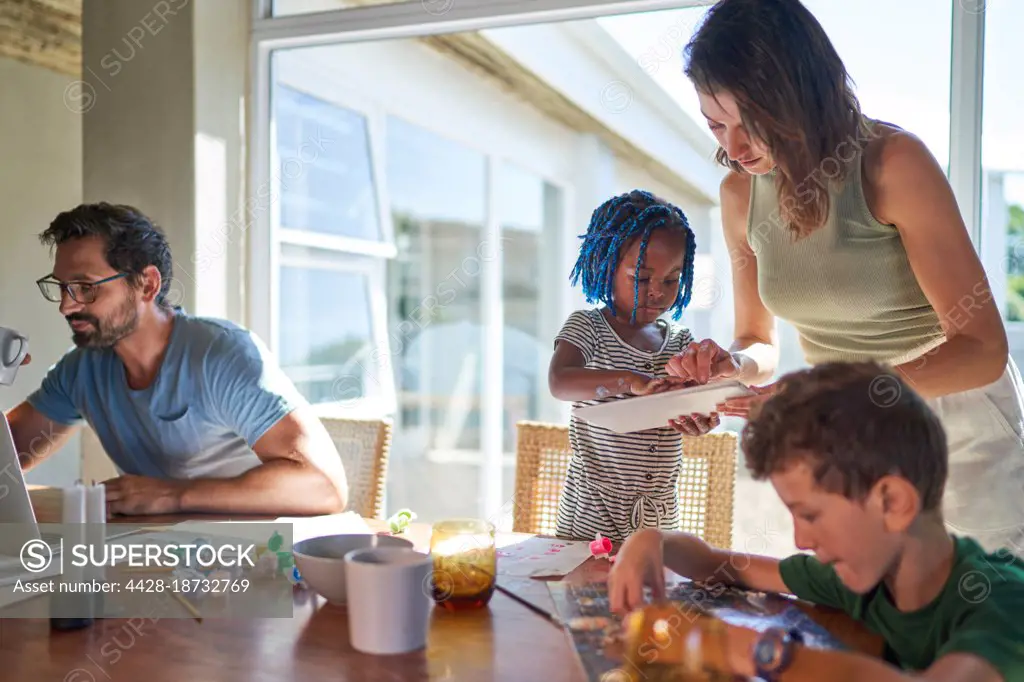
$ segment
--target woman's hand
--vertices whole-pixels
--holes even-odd
[[[765,401],[773,395],[777,389],[777,381],[763,386],[751,386],[749,387],[756,395],[730,398],[716,406],[719,412],[728,416],[732,416],[748,418],[750,412],[753,407]]]
[[[612,569],[608,577],[608,594],[611,611],[619,613],[627,613],[643,604],[643,588],[650,585],[655,600],[663,599],[665,594],[664,557],[661,531],[654,528],[647,528],[638,531],[626,539],[616,556]]]
[[[720,416],[716,411],[708,415],[693,414],[689,415],[682,415],[675,419],[669,421],[669,426],[679,432],[691,436],[700,436],[709,432],[721,424]]]
[[[735,356],[710,339],[705,339],[699,342],[692,342],[679,354],[670,359],[666,366],[666,371],[669,375],[693,381],[699,384],[705,384],[714,379],[724,379],[738,376],[740,369],[740,365]]]

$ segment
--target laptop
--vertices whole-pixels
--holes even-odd
[[[40,540],[46,543],[54,554],[60,550],[60,537],[41,534],[18,457],[17,451],[9,424],[4,414],[0,411],[0,586],[15,584],[17,580],[34,579],[49,577],[57,572],[30,573],[26,570],[21,561],[21,551],[26,542]],[[137,531],[133,525],[110,524],[104,527],[106,540],[133,534]],[[58,562],[54,562],[55,568],[59,568]]]
[[[29,541],[42,539],[18,457],[12,433],[5,415],[0,411],[0,586],[13,583],[20,579],[33,579],[47,576],[28,572],[22,564],[20,554],[22,547]],[[45,538],[46,543],[53,549],[59,545],[59,538]]]

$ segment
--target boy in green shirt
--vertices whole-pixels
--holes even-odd
[[[1024,682],[1024,561],[1008,549],[987,555],[972,538],[951,536],[944,527],[940,504],[948,469],[946,436],[940,422],[924,400],[891,371],[873,363],[831,363],[792,373],[782,379],[779,391],[757,408],[742,433],[742,447],[748,467],[757,480],[769,479],[793,515],[796,546],[814,553],[795,555],[783,560],[716,550],[694,536],[645,528],[624,542],[609,578],[610,605],[617,612],[629,611],[642,605],[644,584],[650,585],[656,600],[664,596],[664,566],[692,580],[730,582],[757,591],[789,593],[813,603],[840,609],[885,639],[885,661],[859,653],[828,652],[801,647],[798,634],[772,630],[763,634],[703,618],[694,624],[704,668],[773,680],[868,680],[875,682],[910,679],[949,682]],[[883,383],[885,401],[876,398]]]

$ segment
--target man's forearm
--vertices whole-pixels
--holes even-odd
[[[285,460],[278,460],[264,463],[235,478],[227,479],[197,479],[184,482],[180,498],[180,511],[246,514],[313,515],[335,513],[343,510],[347,502],[345,491],[340,491],[322,471],[308,464]]]

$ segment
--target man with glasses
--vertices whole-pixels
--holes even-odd
[[[260,513],[285,515],[334,513],[347,504],[347,482],[340,458],[327,432],[261,341],[249,331],[223,320],[191,316],[166,300],[172,278],[172,255],[163,233],[144,215],[132,207],[102,203],[83,205],[59,215],[40,238],[54,249],[54,271],[36,282],[45,298],[57,304],[72,329],[73,347],[49,370],[40,388],[7,414],[24,471],[58,450],[83,421],[91,426],[122,475],[106,482],[108,512],[133,515],[190,512]]]

